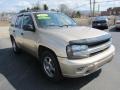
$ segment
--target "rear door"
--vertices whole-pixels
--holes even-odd
[[[23,15],[18,15],[20,16],[17,16],[14,28],[13,29],[15,39],[18,45],[22,48],[23,42],[23,31],[22,27],[23,19]]]
[[[10,35],[15,36],[15,32],[12,32],[16,29],[15,28],[16,16],[12,17],[12,18],[10,22],[10,24],[9,31]]]

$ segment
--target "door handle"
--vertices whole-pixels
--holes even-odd
[[[21,35],[24,35],[22,32]]]

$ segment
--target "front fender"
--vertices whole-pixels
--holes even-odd
[[[54,35],[53,35],[49,33],[41,33],[39,36],[40,38],[37,43],[37,44],[39,48],[39,45],[46,47],[53,51],[57,56],[62,57],[67,57],[66,51],[66,47],[68,44],[68,42],[67,42],[60,37],[56,35],[58,34]]]

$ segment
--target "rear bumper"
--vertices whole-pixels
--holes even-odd
[[[59,62],[63,76],[68,77],[80,77],[88,75],[96,71],[102,67],[100,66],[104,66],[102,65],[106,64],[112,60],[115,52],[115,49],[113,45],[112,46],[103,52],[91,57],[83,59],[75,60],[69,60],[66,58],[62,58],[58,57]]]
[[[98,25],[98,23],[94,24],[92,24],[92,27],[95,28],[103,28],[107,29],[108,28],[108,24],[107,23]]]
[[[108,26],[93,26],[93,28],[101,28],[108,29]]]

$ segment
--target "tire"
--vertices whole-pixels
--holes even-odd
[[[59,64],[57,58],[55,54],[48,50],[44,51],[40,57],[41,67],[42,72],[44,76],[48,79],[53,81],[56,82],[60,81],[62,78],[62,76]]]
[[[13,51],[15,54],[19,54],[20,53],[20,49],[17,45],[15,40],[13,38],[12,40],[12,47]]]
[[[105,29],[109,29],[109,25],[108,27],[107,25]]]

